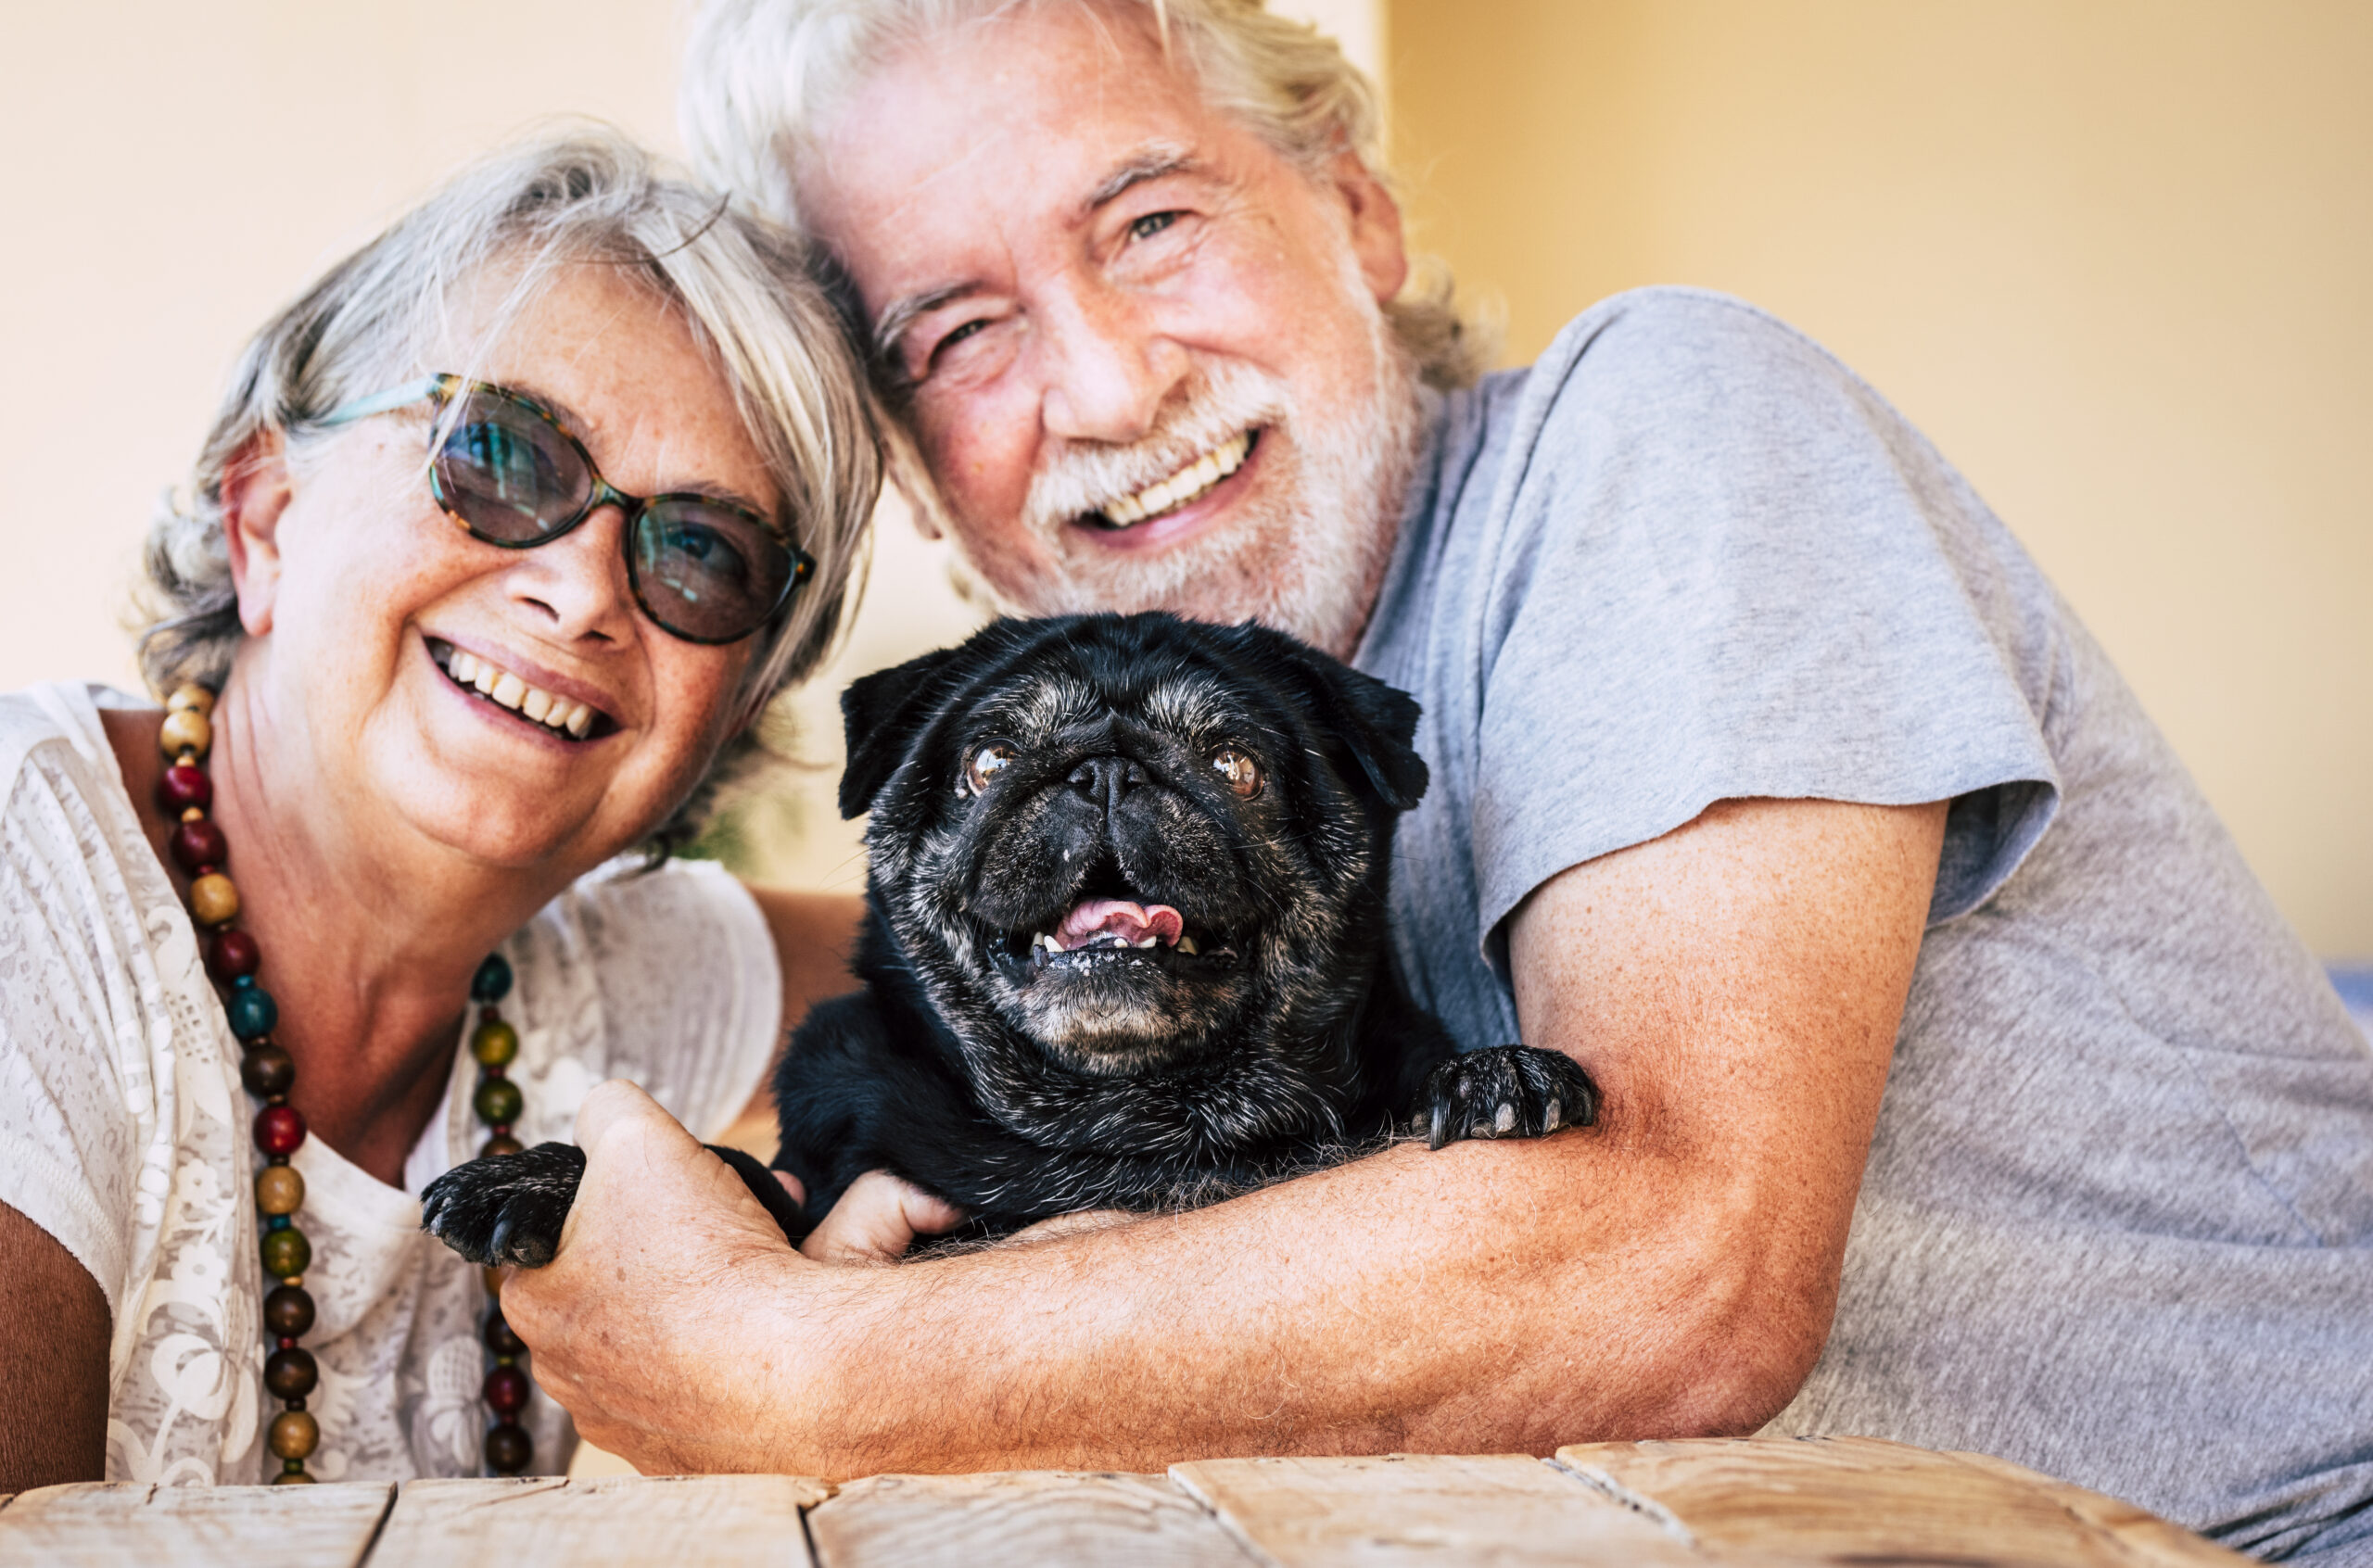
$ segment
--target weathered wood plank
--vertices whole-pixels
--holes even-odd
[[[1330,1568],[1334,1565],[1504,1564],[1653,1564],[1702,1562],[1674,1533],[1567,1473],[1529,1456],[1397,1456],[1347,1459],[1263,1459],[1199,1461],[1174,1466],[1170,1474],[1262,1555],[1285,1568]]]
[[[2174,1564],[2238,1562],[2202,1541],[2210,1558],[2172,1556],[2140,1520],[2182,1536],[2176,1528],[2119,1504],[2080,1512],[2056,1485],[2011,1466],[1973,1464],[1961,1458],[1875,1439],[1844,1437],[1807,1440],[1766,1439],[1588,1445],[1559,1449],[1559,1464],[1670,1513],[1708,1554],[1729,1561],[1743,1553],[1796,1557],[1949,1558],[1961,1564],[2012,1563],[2030,1568],[2169,1568]]]
[[[1041,1472],[938,1476],[882,1475],[851,1483],[807,1517],[816,1554],[822,1568],[872,1568],[891,1564],[919,1568],[981,1568],[984,1564],[1029,1564],[1035,1568],[1125,1563],[1140,1568],[1247,1568],[1250,1559],[1210,1514],[1161,1476],[1102,1473]]]
[[[519,1563],[566,1562],[573,1568],[620,1568],[660,1562],[691,1568],[806,1568],[810,1564],[800,1512],[831,1494],[828,1485],[801,1477],[733,1475],[697,1477],[531,1477],[514,1480],[426,1480],[403,1483],[369,1561],[370,1568],[444,1568],[455,1562]]]
[[[0,1563],[40,1563],[45,1568],[115,1568],[135,1562],[146,1568],[253,1568],[267,1562],[276,1568],[351,1568],[361,1562],[396,1489],[387,1483],[361,1483],[303,1486],[163,1487],[139,1483],[99,1483],[45,1487],[18,1495],[0,1515]]]
[[[2131,1504],[1991,1456],[1971,1452],[1953,1452],[1948,1456],[1962,1462],[2026,1484],[2049,1493],[2081,1520],[2113,1536],[2130,1552],[2154,1568],[2252,1568],[2252,1559],[2218,1546],[2201,1536]]]

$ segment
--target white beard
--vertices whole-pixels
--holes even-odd
[[[1002,595],[1015,613],[1039,614],[1159,609],[1220,624],[1253,619],[1348,659],[1360,638],[1388,568],[1421,431],[1417,372],[1381,312],[1370,305],[1371,394],[1354,415],[1318,424],[1300,419],[1289,386],[1231,360],[1199,366],[1165,408],[1155,429],[1130,444],[1072,443],[1056,450],[1033,479],[1021,516],[1023,527],[1048,546],[1055,569]],[[1175,473],[1243,431],[1263,432],[1250,461],[1263,464],[1258,493],[1218,525],[1179,545],[1144,553],[1109,550],[1081,536],[1073,521]]]

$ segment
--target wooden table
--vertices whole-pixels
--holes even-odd
[[[998,1565],[1400,1565],[1916,1563],[2030,1568],[2231,1568],[2248,1561],[2130,1506],[1980,1455],[1936,1453],[1867,1438],[1597,1444],[1562,1449],[1552,1461],[1519,1456],[1393,1456],[1369,1459],[1206,1461],[1174,1465],[1166,1475],[1056,1473],[874,1476],[837,1486],[790,1476],[481,1480],[189,1489],[116,1484],[50,1487],[0,1501],[0,1564],[215,1565],[230,1568],[569,1564]]]

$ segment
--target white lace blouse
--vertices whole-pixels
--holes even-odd
[[[54,685],[0,698],[0,1199],[57,1238],[103,1287],[113,1320],[106,1469],[108,1479],[186,1484],[256,1482],[276,1469],[260,1437],[274,1407],[260,1387],[264,1353],[249,1101],[237,1079],[237,1045],[203,966],[194,925],[145,835],[98,720],[98,708],[132,702],[102,688]],[[503,1013],[518,1028],[523,1142],[565,1139],[590,1086],[612,1076],[637,1081],[701,1136],[715,1136],[754,1094],[780,1028],[780,972],[768,928],[746,891],[713,865],[674,865],[647,875],[629,862],[584,878],[503,945],[517,978]],[[322,1378],[307,1404],[322,1432],[309,1468],[323,1481],[477,1474],[481,1429],[480,1273],[418,1230],[418,1191],[474,1150],[482,1134],[468,1106],[476,1069],[458,1041],[446,1106],[408,1157],[401,1191],[380,1183],[314,1138],[294,1158],[307,1186],[299,1222],[313,1249],[305,1277],[318,1317],[306,1340]],[[539,1392],[522,1418],[535,1436],[535,1471],[565,1471],[576,1441],[567,1416]]]

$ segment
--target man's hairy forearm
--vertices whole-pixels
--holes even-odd
[[[755,1290],[728,1351],[730,1361],[763,1364],[768,1341],[806,1345],[782,1363],[793,1386],[755,1401],[732,1466],[832,1473],[1077,1466],[1157,1469],[1186,1457],[1231,1453],[1532,1450],[1579,1439],[1751,1430],[1783,1405],[1818,1351],[1831,1300],[1821,1286],[1758,1279],[1792,1260],[1758,1257],[1731,1239],[1719,1259],[1693,1239],[1726,1231],[1682,1198],[1701,1186],[1598,1132],[1572,1132],[1541,1143],[1407,1147],[1207,1210],[865,1274],[822,1321],[800,1310],[808,1290]],[[1757,1319],[1748,1305],[1775,1298],[1798,1304],[1775,1319]],[[812,1377],[830,1391],[820,1401],[795,1392]]]
[[[835,1266],[793,1254],[740,1182],[637,1090],[604,1084],[579,1113],[589,1170],[558,1258],[505,1292],[506,1311],[535,1350],[538,1375],[590,1439],[652,1470],[774,1469],[847,1476],[874,1471],[1065,1466],[1155,1468],[1196,1454],[1546,1448],[1566,1441],[1750,1430],[1782,1409],[1818,1358],[1834,1309],[1845,1242],[1933,887],[1945,808],[1725,802],[1666,838],[1570,869],[1539,890],[1512,921],[1510,955],[1525,1038],[1574,1049],[1605,1093],[1601,1125],[1538,1140],[1401,1148],[1202,1210],[897,1268]]]

